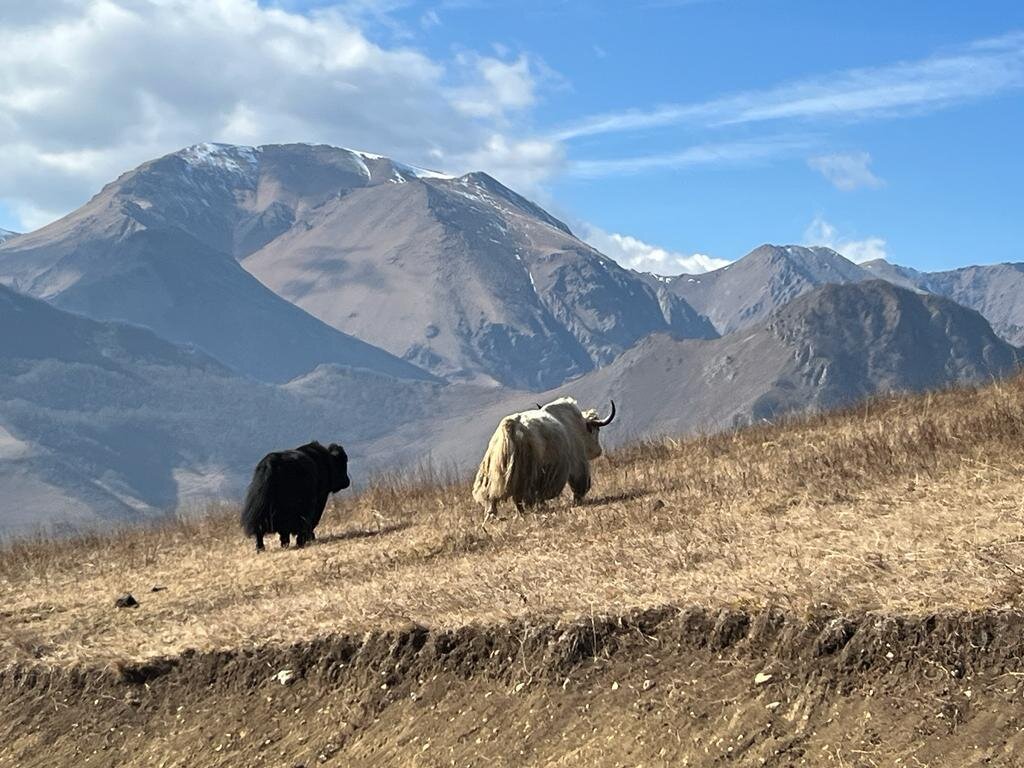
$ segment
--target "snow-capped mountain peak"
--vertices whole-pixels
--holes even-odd
[[[213,167],[238,173],[251,172],[259,162],[258,158],[261,148],[249,146],[207,142],[188,146],[177,154],[192,165]]]

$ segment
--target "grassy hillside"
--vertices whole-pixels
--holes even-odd
[[[835,747],[835,765],[879,765],[951,749],[918,728],[944,711],[941,732],[973,755],[999,756],[1019,734],[1008,718],[1019,709],[1017,666],[1024,584],[1024,377],[979,388],[873,401],[839,413],[705,438],[632,445],[595,463],[596,485],[582,508],[560,501],[532,514],[483,523],[465,484],[428,477],[383,479],[362,494],[338,496],[313,547],[256,554],[237,530],[232,508],[214,512],[207,520],[77,539],[7,544],[0,556],[0,710],[15,714],[0,742],[24,766],[47,737],[97,755],[94,765],[184,765],[217,739],[232,755],[200,764],[308,764],[496,764],[595,765],[598,731],[616,736],[608,762],[705,765],[734,756],[739,764],[798,764],[794,751]],[[131,728],[107,740],[109,763],[97,742],[49,734],[5,734],[52,699],[78,723],[85,705],[96,727]],[[523,739],[480,730],[488,711],[508,728],[540,728],[539,713],[561,728],[515,760]],[[885,722],[897,734],[875,762],[850,758]],[[668,700],[667,679],[702,690],[685,704]],[[767,724],[803,735],[783,750]],[[137,609],[115,609],[114,599],[127,590],[141,602]],[[285,668],[301,671],[299,683],[282,686],[273,675]],[[97,690],[112,698],[111,710],[88,708]],[[272,737],[269,745],[252,735],[254,717]],[[990,718],[964,742],[971,716]],[[443,755],[421,746],[431,739],[447,745]],[[411,711],[418,697],[431,696],[429,710]],[[830,717],[857,719],[836,730]],[[775,681],[750,682],[766,668]],[[668,741],[662,721],[680,730]],[[291,715],[310,724],[289,728]]]
[[[37,541],[7,545],[0,558],[4,619],[0,629],[0,653],[5,660],[32,658],[55,662],[107,660],[273,641],[290,642],[319,634],[417,622],[429,626],[455,626],[474,621],[495,622],[523,616],[571,616],[661,604],[742,605],[776,604],[802,610],[823,602],[842,610],[930,611],[942,608],[978,608],[1014,598],[1024,545],[1024,378],[983,388],[872,402],[842,413],[703,439],[638,444],[596,462],[596,483],[584,507],[572,508],[566,498],[522,519],[507,507],[504,519],[484,524],[467,486],[428,479],[386,479],[359,496],[340,494],[325,517],[318,544],[304,551],[274,551],[258,557],[238,531],[233,509],[214,513],[208,520],[64,541]],[[143,605],[130,613],[111,610],[115,596],[130,590]]]

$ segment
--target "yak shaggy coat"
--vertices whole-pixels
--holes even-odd
[[[320,521],[329,495],[351,485],[347,470],[347,456],[341,445],[333,444],[326,447],[315,441],[292,450],[270,453],[257,464],[246,496],[241,515],[241,523],[246,536],[255,537],[257,552],[264,549],[263,537],[267,534],[278,533],[282,546],[289,546],[291,536],[295,535],[298,548],[315,538],[314,530]]]
[[[518,509],[559,497],[567,482],[573,491],[575,503],[579,503],[591,487],[590,461],[600,457],[599,430],[614,418],[614,402],[611,416],[602,421],[595,410],[582,411],[573,398],[561,398],[534,410],[513,414],[502,419],[492,437],[477,473],[473,489],[473,498],[484,507],[485,515],[495,514],[498,503],[511,498]]]

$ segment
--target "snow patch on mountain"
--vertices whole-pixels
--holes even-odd
[[[427,179],[454,180],[459,177],[433,170],[418,167],[398,162],[392,161],[396,168],[405,174],[409,174],[418,179]]]
[[[243,174],[252,172],[258,164],[259,147],[206,142],[187,147],[178,154],[191,165],[215,167],[230,172]]]
[[[2,426],[0,426],[0,460],[12,460],[26,458],[32,455],[34,451],[30,444],[18,439]]]

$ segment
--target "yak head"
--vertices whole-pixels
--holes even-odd
[[[599,440],[600,429],[610,424],[616,416],[616,407],[612,399],[610,414],[602,420],[595,408],[582,411],[585,427],[584,448],[588,460],[593,460],[601,456],[602,450]]]
[[[327,448],[330,461],[330,481],[331,491],[334,492],[350,487],[350,480],[347,469],[348,458],[346,453],[342,446],[332,443]]]

